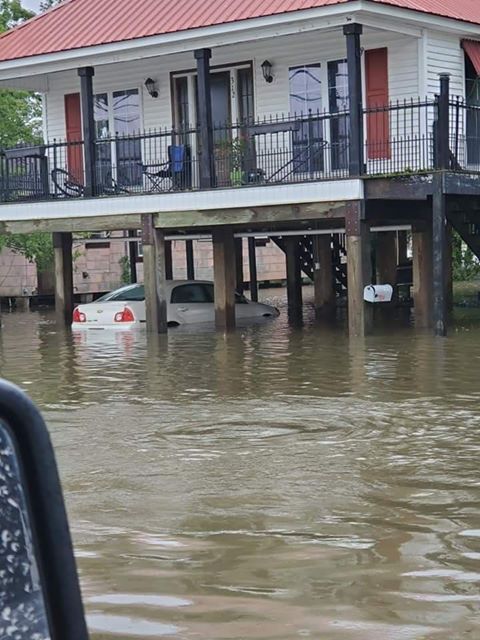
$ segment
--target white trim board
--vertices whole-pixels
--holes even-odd
[[[93,218],[99,216],[137,215],[147,213],[163,213],[189,211],[204,211],[224,209],[251,208],[266,206],[287,204],[291,205],[315,202],[339,202],[363,199],[363,181],[358,179],[346,179],[329,181],[229,189],[148,195],[134,195],[87,199],[70,199],[30,203],[16,203],[0,205],[0,222],[51,220],[70,218]]]

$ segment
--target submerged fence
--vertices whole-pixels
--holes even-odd
[[[32,200],[119,195],[134,193],[150,194],[201,189],[287,184],[345,178],[350,176],[350,117],[348,112],[327,113],[310,111],[305,114],[276,115],[259,120],[231,123],[214,123],[211,137],[211,152],[202,148],[205,138],[197,125],[99,138],[94,141],[90,153],[95,160],[91,174],[85,169],[87,151],[83,141],[60,141],[34,146],[25,145],[0,152],[0,197],[2,201]],[[367,175],[394,175],[431,171],[438,166],[438,100],[414,99],[363,109],[363,173]],[[449,102],[449,168],[456,171],[480,171],[480,107],[470,106],[458,98]],[[209,165],[210,184],[206,188],[200,176],[206,161]]]

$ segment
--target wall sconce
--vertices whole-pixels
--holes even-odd
[[[159,94],[156,85],[155,81],[151,78],[147,78],[145,82],[145,86],[149,94],[152,98],[158,98]]]
[[[265,60],[261,65],[262,70],[264,79],[268,83],[272,83],[273,81],[272,68],[272,64],[267,60]]]

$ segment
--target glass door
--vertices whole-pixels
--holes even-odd
[[[142,154],[141,141],[138,136],[141,128],[140,113],[140,100],[138,90],[114,91],[112,105],[114,130],[117,138],[115,144],[117,182],[122,187],[137,186],[142,184]]]
[[[329,110],[330,114],[337,114],[347,113],[349,108],[348,97],[348,73],[346,60],[332,61],[328,63],[328,84]],[[332,170],[342,170],[348,168],[348,153],[349,119],[348,115],[341,115],[330,119],[330,161]]]
[[[324,165],[324,139],[323,122],[321,118],[322,104],[322,88],[321,63],[293,67],[289,69],[290,112],[292,116],[298,119],[298,130],[293,132],[292,145],[293,156],[292,161],[292,171],[296,173],[306,173],[310,174],[323,171]]]
[[[107,93],[94,95],[94,111],[96,146],[96,179],[97,189],[102,193],[104,185],[112,184],[112,150],[110,130],[109,97]]]
[[[211,87],[212,113],[216,180],[218,186],[227,186],[231,184],[233,172],[237,176],[246,172],[244,167],[237,166],[246,156],[244,149],[247,145],[242,141],[246,134],[245,124],[253,120],[254,116],[253,76],[251,65],[240,66],[227,69],[211,69],[210,83]],[[192,72],[173,77],[173,109],[175,129],[180,132],[193,124],[196,120],[198,98],[196,73]],[[192,141],[192,157],[195,158],[198,150],[199,138]]]
[[[99,192],[112,190],[114,180],[119,186],[128,187],[142,184],[142,146],[139,136],[141,126],[139,93],[137,89],[98,94],[94,96],[94,113],[96,140],[96,172],[97,188]]]

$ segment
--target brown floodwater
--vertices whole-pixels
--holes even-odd
[[[159,638],[211,640],[291,640],[298,637],[331,640],[452,640],[480,638],[480,315],[473,309],[458,310],[454,332],[445,341],[388,320],[369,339],[349,342],[342,326],[335,328],[315,323],[308,309],[304,328],[289,328],[284,312],[278,320],[241,328],[226,336],[206,327],[172,330],[166,338],[137,333],[96,332],[73,335],[57,327],[52,312],[4,314],[0,345],[1,374],[24,388],[42,408],[51,432],[62,478],[92,640]]]

